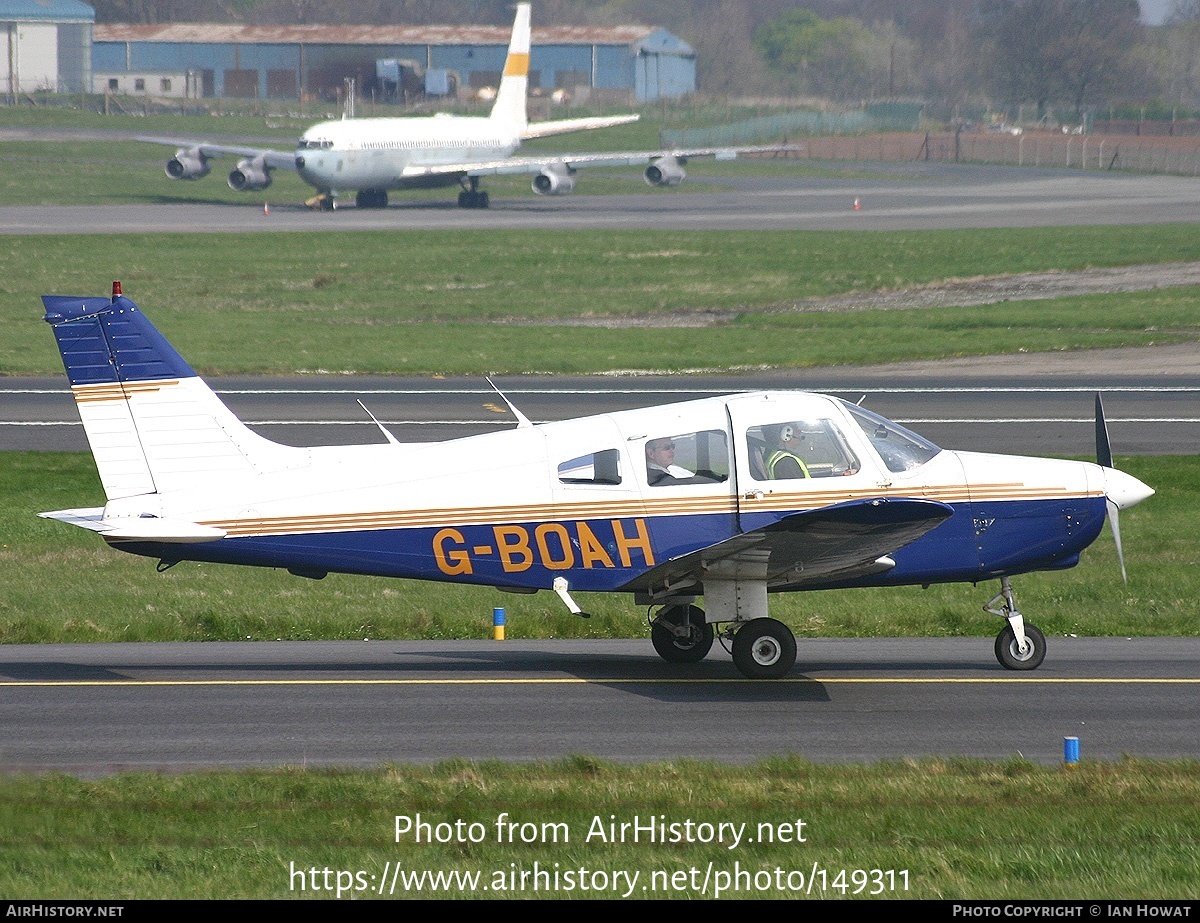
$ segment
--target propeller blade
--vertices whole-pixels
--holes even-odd
[[[1123,553],[1123,549],[1119,523],[1119,507],[1113,500],[1106,500],[1109,522],[1114,538],[1115,546],[1123,581],[1124,583],[1128,583]]]
[[[1096,392],[1095,401],[1095,427],[1097,463],[1107,468],[1113,468],[1113,459],[1109,437],[1105,420],[1100,392]]]

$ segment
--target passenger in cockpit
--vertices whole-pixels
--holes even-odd
[[[672,437],[650,439],[646,444],[647,481],[651,486],[679,483],[693,478],[693,473],[674,464],[675,454],[675,444]]]

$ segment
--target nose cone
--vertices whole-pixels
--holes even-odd
[[[1120,509],[1126,509],[1135,505],[1153,495],[1155,491],[1133,476],[1112,468],[1103,468],[1105,483],[1104,490],[1106,497]]]

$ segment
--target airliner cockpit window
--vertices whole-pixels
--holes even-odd
[[[939,447],[923,437],[879,415],[851,403],[843,402],[848,410],[867,436],[883,462],[890,471],[899,473],[916,468],[926,463],[941,451]]]

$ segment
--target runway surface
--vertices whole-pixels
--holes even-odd
[[[870,761],[934,755],[1061,761],[1064,736],[1079,736],[1083,758],[1113,760],[1124,756],[1200,758],[1200,639],[1051,639],[1044,667],[1031,674],[1007,673],[993,660],[990,638],[961,639],[801,639],[799,664],[788,679],[776,682],[744,681],[719,647],[701,665],[667,665],[653,654],[648,641],[516,641],[41,645],[0,646],[0,771],[51,769],[77,773],[278,765],[376,765],[391,762],[428,762],[452,758],[528,760],[587,754],[634,762],[689,757],[743,763],[790,752],[817,761]]]
[[[1189,454],[1200,448],[1200,370],[1155,373],[1147,356],[1140,373],[1100,371],[1104,361],[1097,356],[1095,372],[972,374],[928,364],[909,368],[839,369],[739,376],[672,376],[619,379],[599,377],[552,377],[496,379],[497,385],[532,421],[543,422],[755,389],[799,388],[835,393],[911,427],[944,447],[1018,454],[1087,455],[1094,452],[1094,393],[1101,390],[1114,448],[1119,454]],[[239,417],[268,438],[293,445],[349,444],[384,441],[358,400],[401,441],[441,440],[512,427],[516,421],[483,379],[342,378],[216,379],[209,381]],[[63,379],[51,378],[0,378],[0,449],[85,451],[87,446],[72,397]]]
[[[899,230],[953,228],[1149,224],[1200,221],[1200,178],[1035,168],[917,163],[851,165],[869,178],[716,177],[699,181],[724,188],[719,191],[655,190],[619,195],[521,198],[494,197],[488,210],[466,210],[456,207],[453,190],[431,191],[427,197],[379,210],[347,207],[323,214],[296,204],[274,206],[265,215],[261,202],[249,197],[243,204],[0,206],[0,234],[152,233],[257,231],[521,229],[696,230]],[[847,169],[847,164],[824,164],[835,169]],[[640,182],[635,175],[629,186],[636,190]]]

